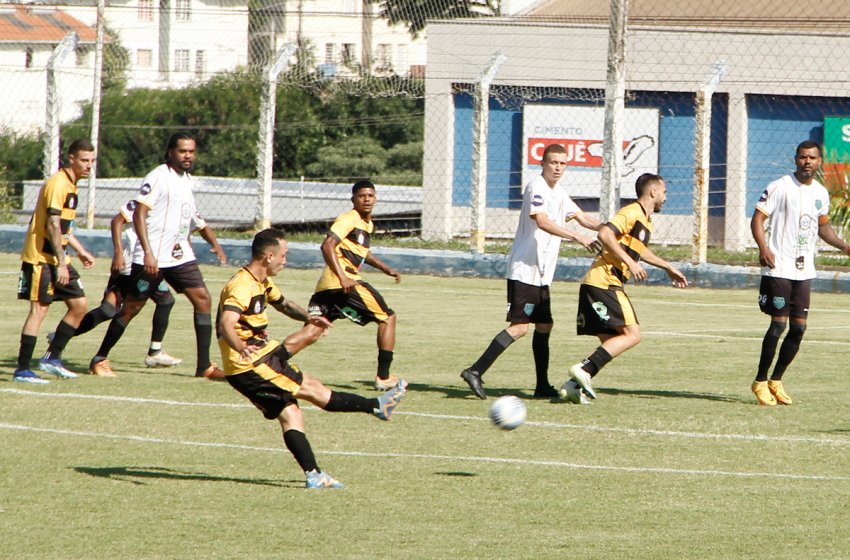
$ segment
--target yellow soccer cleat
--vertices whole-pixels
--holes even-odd
[[[91,361],[89,372],[93,375],[101,377],[116,377],[116,375],[111,368],[110,364],[108,359],[103,359],[99,361]]]
[[[765,381],[760,382],[755,380],[752,385],[752,391],[755,395],[760,405],[767,406],[774,406],[777,404],[775,399],[768,388],[768,383]]]
[[[791,405],[793,401],[789,395],[785,391],[782,382],[778,380],[770,380],[767,384],[769,391],[778,404]]]

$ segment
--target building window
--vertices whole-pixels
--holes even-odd
[[[387,69],[391,68],[392,52],[392,44],[378,44],[377,48],[376,57],[376,67],[383,69]]]
[[[78,46],[75,50],[75,62],[77,67],[82,67],[86,66],[87,61],[88,57],[88,47],[82,47]]]
[[[203,77],[206,71],[206,56],[204,50],[197,50],[195,58],[195,73],[196,77]]]
[[[342,45],[342,60],[343,64],[351,66],[355,61],[355,45],[351,43],[347,43]]]
[[[33,59],[33,51],[32,47],[26,47],[25,52],[25,68],[27,68],[28,69],[32,67]]]
[[[187,49],[175,49],[174,66],[174,70],[178,72],[189,72],[189,65],[190,51]]]
[[[153,21],[154,8],[153,7],[153,0],[139,0],[137,11],[137,16],[139,21]]]
[[[138,49],[136,55],[136,66],[139,68],[151,68],[153,64],[153,53],[151,49]]]
[[[324,63],[329,64],[335,63],[334,62],[335,48],[335,44],[331,43],[325,43],[325,50]]]
[[[191,21],[191,9],[190,0],[176,0],[175,5],[175,19],[178,21]]]

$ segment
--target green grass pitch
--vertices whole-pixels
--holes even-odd
[[[0,368],[0,559],[327,559],[331,558],[464,559],[756,559],[847,558],[850,550],[850,408],[847,373],[850,362],[850,308],[847,295],[813,294],[809,325],[800,353],[784,378],[794,406],[759,408],[749,390],[767,321],[757,310],[755,291],[629,287],[644,333],[642,344],[610,364],[594,382],[599,399],[591,407],[529,399],[534,379],[529,336],[513,345],[484,377],[491,401],[476,401],[458,376],[504,326],[504,280],[405,276],[398,286],[384,275],[367,275],[399,315],[394,371],[410,379],[410,391],[390,424],[358,414],[330,414],[305,406],[306,427],[321,466],[348,486],[340,491],[306,491],[301,471],[283,446],[277,422],[268,422],[228,385],[193,378],[194,342],[189,301],[179,295],[164,348],[186,362],[174,369],[145,369],[143,361],[150,331],[151,305],[134,322],[111,356],[117,380],[85,376],[40,387],[11,382],[26,304],[15,300],[18,256],[0,254],[2,349]],[[329,334],[294,360],[334,389],[374,395],[375,329],[337,321]],[[553,384],[563,384],[568,367],[595,348],[596,339],[574,336],[577,283],[556,283],[552,289],[556,327],[551,339]],[[527,398],[529,421],[514,432],[497,431],[487,420],[487,404],[503,393]],[[70,368],[84,372],[105,331],[104,325],[69,344],[64,357]],[[286,295],[306,304],[319,272],[285,269],[278,282]],[[100,259],[95,269],[81,272],[93,306],[108,277],[108,259]],[[203,267],[214,301],[233,268]],[[55,327],[64,307],[57,303],[43,326],[36,355],[45,350],[44,334]],[[272,311],[272,333],[281,338],[298,324]]]

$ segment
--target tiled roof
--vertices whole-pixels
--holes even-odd
[[[78,34],[80,43],[94,43],[96,38],[96,30],[64,12],[60,10],[39,8],[29,9],[23,6],[15,6],[14,11],[0,6],[0,43],[59,43],[68,33],[73,31]]]

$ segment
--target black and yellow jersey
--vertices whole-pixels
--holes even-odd
[[[356,281],[361,279],[359,272],[369,252],[370,240],[374,227],[371,221],[365,221],[356,210],[353,209],[340,215],[334,222],[328,234],[340,241],[335,250],[337,258],[346,276]],[[325,267],[316,287],[316,292],[332,289],[337,289],[341,287],[339,279],[329,265]]]
[[[61,170],[50,177],[39,191],[34,212],[30,220],[24,239],[21,257],[22,261],[34,265],[39,264],[62,265],[67,264],[68,259],[64,251],[68,243],[68,239],[73,230],[78,201],[77,186],[65,169]],[[49,216],[60,216],[61,242],[63,250],[63,255],[56,255],[50,242],[47,226]]]
[[[270,277],[261,283],[248,269],[243,267],[226,283],[221,293],[216,320],[216,330],[225,374],[236,374],[252,369],[252,363],[242,361],[238,352],[229,346],[221,335],[220,320],[224,310],[236,311],[240,315],[236,325],[236,332],[240,339],[249,344],[261,347],[253,359],[256,360],[270,353],[279,346],[280,342],[270,339],[267,331],[268,323],[267,308],[269,304],[283,303],[284,297]]]
[[[611,220],[604,225],[615,233],[621,248],[637,262],[648,246],[653,226],[649,217],[640,203],[634,202],[620,209]],[[631,272],[626,264],[607,248],[603,248],[582,280],[582,283],[605,289],[616,287],[622,288],[631,276]]]

